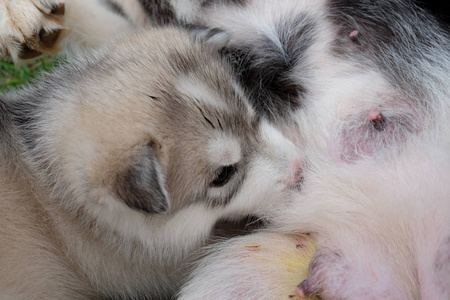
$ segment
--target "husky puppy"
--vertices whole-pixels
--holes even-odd
[[[450,174],[450,38],[433,17],[409,1],[340,1],[268,1],[259,0],[236,6],[213,7],[203,16],[206,23],[225,28],[232,37],[227,47],[245,67],[242,79],[251,93],[256,109],[286,131],[305,151],[304,181],[300,195],[296,196],[290,208],[272,212],[272,227],[270,231],[231,240],[215,248],[194,273],[190,282],[181,292],[181,299],[294,299],[317,295],[324,299],[450,299],[450,187],[446,182]],[[295,281],[296,271],[288,261],[301,243],[289,237],[299,233],[309,233],[318,248],[310,264],[308,279]],[[261,259],[261,253],[265,254],[266,260]]]
[[[233,78],[231,70],[219,55],[218,48],[222,46],[227,35],[217,31],[209,32],[203,36],[204,44],[197,42],[185,30],[170,28],[135,32],[87,56],[83,56],[45,76],[38,84],[0,96],[0,294],[2,299],[138,299],[170,296],[180,284],[187,269],[182,266],[185,259],[205,243],[214,224],[220,219],[238,219],[250,214],[262,214],[280,204],[299,188],[302,163],[296,147],[267,122],[259,119]]]

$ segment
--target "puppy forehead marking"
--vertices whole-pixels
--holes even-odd
[[[211,164],[216,165],[224,166],[233,165],[237,163],[241,160],[242,155],[241,150],[241,144],[239,140],[235,137],[229,134],[221,133],[210,140],[207,146],[207,150],[208,158]]]
[[[208,86],[207,83],[203,82],[198,78],[191,75],[179,77],[174,85],[175,89],[181,94],[186,96],[203,102],[200,103],[219,109],[226,109],[227,107],[226,103],[218,94],[213,91],[212,87]]]

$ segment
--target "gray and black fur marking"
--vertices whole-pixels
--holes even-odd
[[[241,6],[241,7],[245,6],[248,2],[248,0],[203,0],[202,3],[202,7],[207,7],[218,4],[225,5],[230,5]]]
[[[129,19],[129,18],[124,11],[121,6],[120,6],[116,3],[114,1],[108,0],[103,0],[102,2],[112,11],[121,16],[125,18]]]
[[[171,24],[175,25],[180,24],[180,20],[177,20],[175,11],[173,7],[168,0],[139,0],[146,12],[149,17],[150,22],[154,25],[169,25]]]
[[[294,75],[295,69],[301,69],[307,72],[308,68],[307,60],[305,56],[307,51],[313,42],[316,33],[314,21],[306,15],[300,14],[295,18],[278,22],[275,27],[279,45],[268,36],[262,36],[255,45],[250,44],[234,45],[225,50],[240,80],[246,89],[257,113],[272,120],[288,118],[289,114],[302,106],[302,99],[307,90],[306,86],[299,77]]]

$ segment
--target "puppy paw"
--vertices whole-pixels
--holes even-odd
[[[0,0],[0,56],[10,56],[16,63],[21,60],[27,60],[41,56],[43,54],[55,54],[59,51],[58,46],[58,42],[63,35],[63,20],[65,12],[65,4],[63,0],[17,0],[13,1],[7,0]]]

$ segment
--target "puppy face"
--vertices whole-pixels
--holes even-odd
[[[198,44],[188,34],[175,29],[167,29],[148,33],[139,33],[111,45],[87,59],[81,59],[68,67],[59,69],[30,94],[43,96],[31,104],[37,106],[38,115],[19,117],[31,158],[57,197],[62,198],[63,204],[70,208],[81,206],[96,217],[102,215],[108,220],[131,215],[140,220],[146,216],[164,213],[174,215],[188,206],[210,208],[214,217],[238,217],[264,210],[277,198],[298,188],[301,177],[301,161],[295,147],[274,128],[256,117],[251,107],[234,81],[231,73],[219,57],[215,42],[221,40],[214,36],[214,43]],[[22,94],[19,101],[26,101],[27,95]],[[255,188],[256,182],[263,183],[262,187]]]
[[[160,82],[161,87],[147,91],[130,99],[113,101],[114,105],[105,116],[105,107],[98,108],[95,99],[89,100],[78,112],[87,123],[64,125],[61,147],[75,151],[74,156],[82,159],[67,162],[68,168],[81,169],[90,179],[89,187],[96,191],[103,191],[106,186],[118,199],[131,208],[150,213],[174,212],[192,204],[199,204],[211,207],[227,206],[235,196],[241,194],[258,178],[265,178],[269,182],[274,181],[278,191],[289,185],[298,185],[291,162],[299,159],[293,146],[268,124],[262,123],[255,117],[253,111],[236,86],[224,86],[225,77],[216,82],[208,83],[209,78],[196,78],[191,74],[172,77],[174,81]],[[73,137],[65,134],[69,129],[65,126],[78,127]],[[254,206],[249,196],[248,205]],[[86,152],[80,157],[77,153]],[[70,180],[79,182],[79,178]],[[261,203],[266,197],[261,196]],[[277,146],[273,140],[278,140]]]

